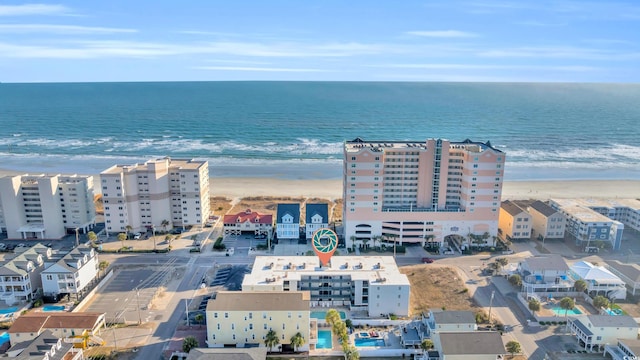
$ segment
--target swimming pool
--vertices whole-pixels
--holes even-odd
[[[318,349],[331,349],[332,347],[331,332],[330,330],[319,330],[318,333],[318,341],[316,345],[317,350]]]
[[[63,311],[65,310],[65,306],[47,305],[42,308],[42,311],[46,312],[59,311]]]
[[[310,317],[313,318],[323,320],[325,320],[327,311],[313,311],[311,312],[310,313]],[[343,320],[346,319],[346,315],[345,312],[341,311],[339,311],[340,318]]]
[[[565,316],[565,312],[566,310],[558,306],[551,309],[557,316]],[[566,314],[569,315],[579,315],[583,313],[577,308],[575,307],[572,309],[567,311]]]
[[[0,334],[0,346],[10,341],[9,337],[9,333],[7,332],[2,332],[4,333]]]
[[[385,343],[384,339],[368,338],[357,338],[353,341],[355,341],[355,346],[358,347],[384,347]]]
[[[15,312],[19,309],[16,307],[11,307],[13,308],[1,309],[0,310],[0,315],[10,314]]]
[[[608,308],[604,310],[608,315],[614,316],[621,315],[623,314],[622,310],[618,309],[612,309]]]

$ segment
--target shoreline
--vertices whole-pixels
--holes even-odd
[[[592,180],[527,180],[507,181],[503,183],[502,200],[535,199],[545,200],[552,198],[640,198],[640,180],[608,180],[594,179]],[[342,179],[320,179],[300,180],[265,177],[210,177],[210,197],[222,196],[232,198],[255,196],[278,197],[288,196],[293,197],[308,197],[325,198],[334,200],[342,198]],[[0,169],[0,176],[12,176],[24,174],[24,172]],[[101,193],[98,181],[99,174],[94,174],[94,190],[96,194]],[[56,172],[45,172],[51,174]]]

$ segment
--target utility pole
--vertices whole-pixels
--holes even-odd
[[[139,320],[138,324],[140,325],[142,323],[141,316],[140,306],[139,297],[139,290],[140,289],[136,288],[137,307],[137,311]]]
[[[117,346],[117,341],[115,331],[115,325],[116,324],[112,325],[112,330],[114,341],[114,350],[116,353],[118,349]]]
[[[494,298],[495,292],[496,291],[492,290],[490,299],[489,314],[488,319],[490,328],[492,328],[492,321],[491,317],[492,309],[492,303]]]
[[[190,326],[189,312],[188,307],[187,299],[185,299],[186,319],[187,317],[187,325]]]
[[[79,245],[79,228],[76,227],[75,230],[76,240],[76,244],[75,244],[77,248]]]
[[[153,239],[154,247],[154,252],[156,252],[157,251],[156,246],[155,230],[155,226],[152,224],[151,226]]]

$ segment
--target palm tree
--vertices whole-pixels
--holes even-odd
[[[172,236],[172,235],[167,234],[165,237],[165,242],[169,244],[171,244],[171,241],[173,237]]]
[[[298,351],[296,350],[305,343],[305,340],[303,336],[300,332],[298,332],[292,336],[290,340],[291,345],[294,347],[294,351]]]
[[[372,239],[368,238],[363,238],[362,240],[363,244],[363,248],[366,249],[367,247],[367,243]]]
[[[169,220],[165,220],[167,219],[163,220],[162,219],[161,225],[164,231],[166,232],[166,229],[169,224],[170,224]]]
[[[126,227],[125,227],[127,234],[126,232],[127,240],[129,239],[129,235],[133,229],[134,228],[130,225],[126,225]]]
[[[600,295],[593,297],[593,306],[597,309],[604,308],[608,308],[610,304],[609,300],[605,297],[601,295]]]
[[[270,329],[267,333],[264,341],[265,345],[269,348],[269,352],[271,352],[273,347],[279,344],[280,342],[278,337],[276,333],[273,329]]]
[[[204,315],[200,313],[199,313],[195,315],[194,319],[198,324],[202,324],[202,323],[204,319]]]
[[[87,236],[93,247],[94,246],[96,245],[95,242],[98,238],[95,232],[91,231],[87,233]]]
[[[572,310],[575,306],[575,303],[573,299],[569,297],[565,297],[560,300],[559,304],[561,308],[565,310],[565,322],[566,322],[568,314],[568,310]]]
[[[535,317],[535,313],[540,310],[541,306],[540,302],[537,299],[533,298],[529,300],[528,305],[529,310],[533,311],[532,312]]]
[[[332,326],[339,321],[340,321],[340,316],[337,310],[335,309],[331,309],[329,310],[328,310],[325,316],[325,321],[331,326]]]
[[[577,280],[576,280],[574,284],[574,288],[576,292],[584,292],[587,288],[587,284],[585,280],[581,279]]]
[[[196,348],[199,346],[198,340],[194,337],[193,336],[189,336],[184,339],[182,347],[183,352],[189,353],[191,349]]]
[[[110,263],[107,261],[103,260],[99,262],[99,271],[102,272],[107,268],[109,267]]]
[[[355,235],[351,235],[353,236],[350,236],[350,240],[353,248],[355,249],[355,242],[357,241],[357,237]]]
[[[376,235],[372,237],[374,248],[378,248],[379,245],[381,240],[382,236],[380,235]],[[377,243],[378,245],[376,245]]]
[[[433,247],[433,243],[432,240],[435,239],[435,235],[431,234],[428,234],[424,236],[424,239],[427,244],[428,247],[431,248]]]
[[[502,268],[508,264],[508,259],[504,258],[496,258],[495,260],[496,268],[498,271],[502,269]]]
[[[124,247],[124,241],[127,240],[127,235],[124,233],[119,233],[117,236],[118,240],[122,242],[122,247]]]
[[[360,356],[358,350],[353,346],[348,345],[344,346],[343,347],[343,352],[344,350],[346,360],[359,360]]]

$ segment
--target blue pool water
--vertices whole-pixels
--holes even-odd
[[[10,341],[8,332],[2,332],[4,333],[0,334],[0,346]]]
[[[42,308],[42,311],[46,312],[57,311],[63,311],[65,310],[65,306],[59,306],[51,305],[47,305]]]
[[[318,341],[316,345],[317,350],[318,349],[328,349],[332,348],[331,331],[329,330],[319,330],[318,333]]]
[[[607,314],[613,316],[622,315],[622,311],[619,309],[610,309],[608,308],[604,310]]]
[[[370,338],[359,338],[355,339],[355,346],[358,347],[384,347],[385,343],[384,339]]]
[[[19,309],[16,307],[11,307],[13,308],[1,309],[0,310],[0,314],[4,315],[5,314],[10,314],[15,312]]]
[[[557,316],[563,316],[565,315],[565,310],[558,306],[551,309]],[[583,313],[578,309],[574,307],[572,310],[568,310],[566,313],[568,315],[578,315]]]
[[[327,311],[313,311],[311,312],[310,313],[310,317],[313,318],[318,319],[325,320]],[[340,318],[343,320],[346,319],[346,315],[345,312],[341,311],[339,311]]]

